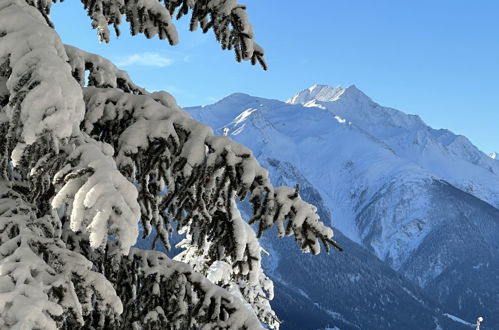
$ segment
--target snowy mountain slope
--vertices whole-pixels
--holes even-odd
[[[350,87],[338,95],[337,89],[333,89],[328,95],[333,95],[337,103],[344,103],[356,108],[350,111],[364,121],[363,126],[370,120],[371,130],[384,140],[375,136],[362,127],[342,119],[347,112],[344,108],[340,116],[323,107],[289,106],[278,101],[257,98],[242,94],[234,94],[211,106],[189,109],[192,115],[217,129],[228,127],[231,136],[253,149],[257,157],[268,155],[294,164],[323,195],[335,217],[335,225],[353,240],[359,242],[368,236],[367,227],[355,222],[369,201],[389,185],[409,190],[406,194],[406,204],[398,204],[398,210],[393,210],[392,221],[384,224],[385,231],[380,244],[368,242],[382,260],[390,259],[393,267],[397,270],[407,257],[409,252],[417,247],[417,242],[421,241],[435,223],[429,222],[423,231],[412,232],[407,238],[394,236],[389,232],[397,232],[402,227],[408,230],[430,210],[423,205],[428,205],[428,194],[418,193],[427,185],[436,180],[448,180],[450,176],[440,176],[439,172],[449,166],[449,151],[444,151],[433,158],[433,166],[425,166],[415,161],[419,147],[414,148],[412,143],[395,145],[396,135],[406,139],[410,127],[415,132],[426,127],[419,117],[406,115],[397,110],[382,108],[362,116],[367,110],[362,104],[373,106],[372,101],[355,87]],[[483,198],[484,194],[474,194],[479,198],[486,200],[494,199],[499,186],[494,184],[499,177],[477,165],[461,159],[460,177],[457,186],[470,193],[487,191],[487,198]],[[405,145],[413,151],[412,159],[407,159],[401,151]],[[382,133],[382,126],[397,133]],[[316,94],[323,95],[329,90],[324,87]],[[493,162],[489,157],[478,151],[479,155]],[[473,166],[470,174],[462,169]],[[390,241],[385,239],[387,235],[394,238]],[[303,95],[294,98],[304,100]],[[418,154],[426,155],[426,149]],[[466,150],[476,148],[471,145]]]
[[[379,190],[392,180],[403,180],[409,182],[434,180],[434,176],[424,169],[396,155],[390,147],[357,127],[346,122],[329,112],[316,108],[310,108],[286,104],[278,101],[255,98],[240,94],[232,95],[213,105],[195,109],[188,109],[192,115],[217,129],[229,127],[229,134],[240,142],[250,147],[262,162],[268,157],[285,161],[294,165],[321,194],[327,202],[327,206],[334,216],[334,225],[354,241],[361,242],[361,227],[357,225],[355,220],[358,213]],[[414,248],[407,245],[398,249]],[[378,251],[378,256],[382,258],[382,251]]]
[[[415,163],[463,190],[472,194],[490,203],[495,206],[499,206],[499,162],[495,161],[479,150],[464,136],[456,135],[448,130],[442,129],[437,130],[427,126],[417,115],[409,115],[397,110],[381,106],[373,101],[361,91],[354,86],[346,88],[316,85],[299,93],[289,100],[289,104],[301,104],[307,107],[318,107],[324,109],[354,124],[385,143],[399,156]]]
[[[470,321],[478,314],[488,315],[489,324],[499,324],[499,284],[499,244],[499,210],[479,199],[443,181],[435,180],[427,183],[421,182],[408,185],[393,182],[384,187],[357,216],[357,223],[360,225],[364,244],[371,247],[380,255],[375,249],[383,251],[380,257],[406,277],[438,298],[441,303],[458,311],[459,315],[464,316]],[[413,250],[397,251],[399,240],[413,242]],[[413,204],[414,196],[420,196],[419,201],[425,201],[425,204]],[[409,251],[406,259],[399,257]],[[403,259],[404,263],[398,263],[396,258]],[[401,222],[400,217],[407,220]]]
[[[344,254],[312,256],[300,254],[293,241],[277,242],[270,251],[273,257],[279,257],[278,266],[270,276],[274,279],[276,296],[272,304],[277,314],[284,321],[283,330],[294,329],[298,330],[319,329],[328,326],[336,326],[342,329],[436,329],[436,321],[445,329],[463,329],[446,320],[442,315],[452,309],[443,309],[419,288],[391,269],[357,244],[349,240],[338,231],[337,237],[349,252]]]
[[[499,326],[499,210],[469,194],[462,191],[445,182],[434,182],[430,191],[432,203],[436,205],[432,209],[434,213],[429,220],[441,219],[440,224],[432,230],[400,270],[400,272],[422,286],[441,302],[457,311],[461,317],[471,319],[480,313],[487,315],[490,325]]]
[[[459,233],[460,226],[468,227],[470,220],[486,218],[492,236],[480,231],[463,231],[473,235],[465,241],[477,251],[483,246],[488,256],[497,253],[493,240],[498,224],[494,215],[486,214],[484,207],[475,207],[481,203],[495,210],[492,206],[479,200],[495,203],[499,186],[497,182],[497,161],[480,152],[466,139],[445,130],[434,130],[426,126],[420,118],[377,105],[355,87],[342,90],[315,87],[289,101],[303,104],[292,104],[240,94],[234,94],[212,105],[187,109],[195,118],[212,126],[221,134],[224,127],[228,127],[231,137],[251,148],[260,161],[273,171],[284,168],[289,172],[297,172],[320,194],[326,208],[333,216],[333,224],[350,239],[363,245],[392,268],[407,276],[418,285],[429,288],[435,283],[448,283],[447,289],[440,293],[439,300],[447,305],[464,286],[473,287],[471,278],[458,283],[442,275],[461,268],[459,261],[465,257],[466,249],[452,248],[447,261],[437,270],[434,264],[438,254],[447,251],[445,246],[454,246],[454,238],[443,233],[447,227]],[[492,314],[497,304],[476,305],[464,300],[457,310],[480,314],[486,306]],[[476,276],[493,278],[499,265],[495,263]],[[451,190],[460,192],[454,200],[444,198]],[[474,209],[473,217],[461,215],[469,209]],[[294,171],[282,164],[293,164]],[[304,180],[295,175],[297,184]],[[445,212],[454,209],[462,210],[458,212]],[[440,241],[435,250],[434,240]]]
[[[434,329],[438,323],[445,329],[466,329],[443,317],[444,311],[457,313],[457,309],[441,310],[436,302],[431,299],[422,290],[406,279],[398,274],[364,248],[346,237],[336,228],[336,238],[347,252],[343,253],[322,254],[317,256],[304,255],[297,248],[296,243],[289,239],[273,239],[267,235],[263,241],[265,248],[272,254],[265,265],[269,274],[275,282],[277,295],[273,303],[274,308],[284,322],[283,329],[315,329],[327,326],[336,326],[342,329],[377,329],[382,327],[388,329]],[[330,214],[320,194],[292,164],[268,158],[265,162],[273,180],[278,186],[300,182],[301,196],[318,207],[318,211],[322,218],[330,218]]]
[[[444,325],[444,329],[464,329],[443,316],[444,312],[457,314],[457,310],[443,309],[419,288],[382,262],[363,247],[344,236],[339,230],[335,229],[337,239],[348,252],[344,253],[321,254],[317,256],[306,255],[300,252],[295,242],[290,239],[274,239],[275,233],[270,232],[261,239],[264,247],[272,256],[264,259],[264,265],[267,273],[274,281],[276,295],[272,303],[274,308],[283,322],[283,329],[305,330],[310,329],[322,329],[327,326],[335,326],[341,329],[378,329],[381,325],[388,329],[419,329],[423,326],[428,329],[436,328],[436,324]],[[318,212],[324,220],[331,217],[320,194],[292,164],[274,159],[268,158],[265,165],[269,169],[273,182],[278,185],[300,182],[301,196],[318,207]],[[249,204],[246,213],[250,214]]]

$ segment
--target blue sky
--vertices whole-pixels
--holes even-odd
[[[122,26],[122,35],[107,44],[100,44],[79,1],[68,1],[53,6],[52,19],[64,42],[109,58],[126,70],[137,83],[151,90],[164,89],[173,94],[181,106],[209,104],[233,92],[243,92],[253,95],[284,100],[301,90],[315,84],[323,84],[348,86],[354,84],[377,102],[413,114],[418,114],[430,125],[436,128],[445,128],[466,136],[486,153],[499,150],[499,0],[425,0],[411,1],[389,0],[318,0],[312,1],[280,0],[239,0],[247,5],[258,42],[265,48],[269,71],[265,72],[247,63],[236,63],[232,52],[222,51],[211,33],[188,32],[187,18],[178,23],[180,45],[171,48],[166,41],[129,36],[127,25]]]

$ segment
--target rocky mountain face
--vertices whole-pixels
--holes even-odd
[[[354,86],[347,88],[323,86],[314,86],[297,94],[285,102],[260,98],[242,94],[233,94],[212,105],[187,109],[193,117],[211,126],[221,134],[226,127],[231,137],[251,148],[256,156],[270,171],[274,184],[300,185],[302,198],[318,206],[322,218],[334,225],[337,241],[346,248],[346,252],[312,257],[301,254],[295,243],[286,240],[264,239],[265,246],[273,255],[266,266],[277,287],[274,305],[283,321],[283,329],[314,329],[337,326],[341,329],[452,329],[469,328],[479,314],[484,317],[483,329],[499,328],[499,165],[497,160],[477,149],[470,141],[447,130],[435,130],[428,126],[418,117],[378,105]]]

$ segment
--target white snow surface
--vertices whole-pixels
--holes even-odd
[[[458,317],[451,314],[445,313],[443,315],[452,320],[459,323],[470,326],[470,327],[474,327],[477,325],[465,321]]]
[[[7,32],[2,38],[0,50],[0,64],[8,59],[12,72],[6,83],[6,87],[10,91],[12,99],[18,99],[23,101],[18,105],[7,105],[6,110],[10,117],[14,116],[17,107],[20,108],[20,119],[23,124],[22,131],[22,137],[27,145],[34,143],[39,136],[49,132],[57,145],[57,139],[67,138],[78,131],[78,126],[84,116],[84,107],[81,90],[76,82],[72,77],[69,65],[65,61],[67,57],[63,45],[55,31],[46,24],[44,19],[38,10],[24,1],[14,0],[7,0],[0,3],[0,31]],[[20,143],[17,147],[17,152],[25,146]],[[24,22],[18,25],[14,22]],[[12,26],[18,27],[13,31]]]
[[[321,101],[334,101],[338,100],[345,91],[345,89],[339,86],[333,88],[329,86],[325,85],[315,85],[311,87],[302,91],[286,101],[286,103],[293,104],[305,104],[310,101],[314,100]]]
[[[259,161],[264,164],[271,158],[292,163],[322,195],[333,217],[332,224],[354,241],[361,242],[371,230],[368,226],[361,229],[355,217],[367,204],[377,191],[397,181],[397,195],[390,198],[401,202],[397,209],[388,205],[378,212],[383,212],[380,238],[371,242],[371,247],[379,258],[389,260],[394,270],[399,268],[436,224],[425,222],[424,206],[431,203],[431,197],[421,193],[424,184],[436,180],[443,180],[495,206],[499,206],[499,163],[478,149],[466,138],[445,130],[435,130],[425,124],[418,116],[406,114],[397,110],[380,106],[353,85],[347,88],[316,85],[299,93],[285,102],[255,97],[240,93],[233,94],[211,105],[186,109],[194,118],[213,127],[218,134],[222,136],[224,128],[228,128],[230,137],[252,149]]]
[[[84,169],[92,169],[92,173],[86,180],[82,179],[69,180],[59,191],[52,201],[52,206],[57,209],[62,207],[65,203],[71,205],[70,228],[75,232],[81,230],[89,233],[90,244],[91,248],[97,248],[105,245],[109,235],[117,238],[124,254],[128,254],[129,248],[136,243],[138,232],[138,221],[140,217],[140,208],[137,201],[138,193],[134,185],[125,178],[118,170],[112,156],[114,152],[113,148],[106,143],[96,142],[92,143],[88,140],[69,154],[68,160],[80,160],[76,167],[67,165],[57,173],[55,177],[64,177],[69,173]]]

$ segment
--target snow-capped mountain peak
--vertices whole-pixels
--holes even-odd
[[[497,159],[495,160],[499,159],[499,155],[495,152],[493,152],[489,154],[489,157],[493,159]]]
[[[451,182],[460,188],[496,206],[499,205],[499,189],[489,189],[487,182],[496,181],[499,173],[499,167],[493,154],[488,157],[474,146],[467,138],[444,129],[437,130],[430,127],[417,115],[411,115],[395,109],[381,106],[353,85],[345,89],[321,85],[315,85],[299,93],[289,100],[288,103],[299,104],[307,108],[317,108],[328,112],[343,119],[387,145],[399,156],[429,170],[445,180]],[[472,184],[462,178],[462,173],[470,173]]]
[[[344,102],[368,104],[374,103],[369,96],[364,93],[354,85],[352,85],[346,88],[339,86],[334,87],[327,85],[315,85],[303,90],[286,101],[289,104],[298,104],[305,105],[320,102],[335,102],[340,100]]]
[[[195,113],[196,118],[209,124],[217,130],[230,126],[232,135],[238,134],[254,125],[259,134],[264,134],[267,138],[261,141],[262,145],[275,138],[276,130],[285,135],[287,139],[292,140],[314,136],[327,140],[336,131],[332,128],[340,124],[369,137],[384,149],[388,149],[404,161],[412,163],[467,192],[497,207],[499,203],[499,189],[490,186],[489,182],[498,182],[499,163],[479,150],[466,138],[444,129],[434,129],[425,124],[419,116],[407,114],[401,111],[379,105],[354,85],[347,88],[322,85],[315,85],[300,92],[285,103],[280,101],[256,97],[240,93],[232,94],[210,106],[199,108]],[[251,146],[258,138],[248,136],[247,145]],[[274,152],[280,152],[286,149],[281,147]],[[299,123],[299,130],[291,123]],[[344,139],[351,142],[351,137]]]
[[[341,86],[333,87],[326,85],[314,85],[304,90],[303,90],[285,102],[291,104],[305,104],[309,102],[314,100],[327,102],[335,101],[347,90]]]

